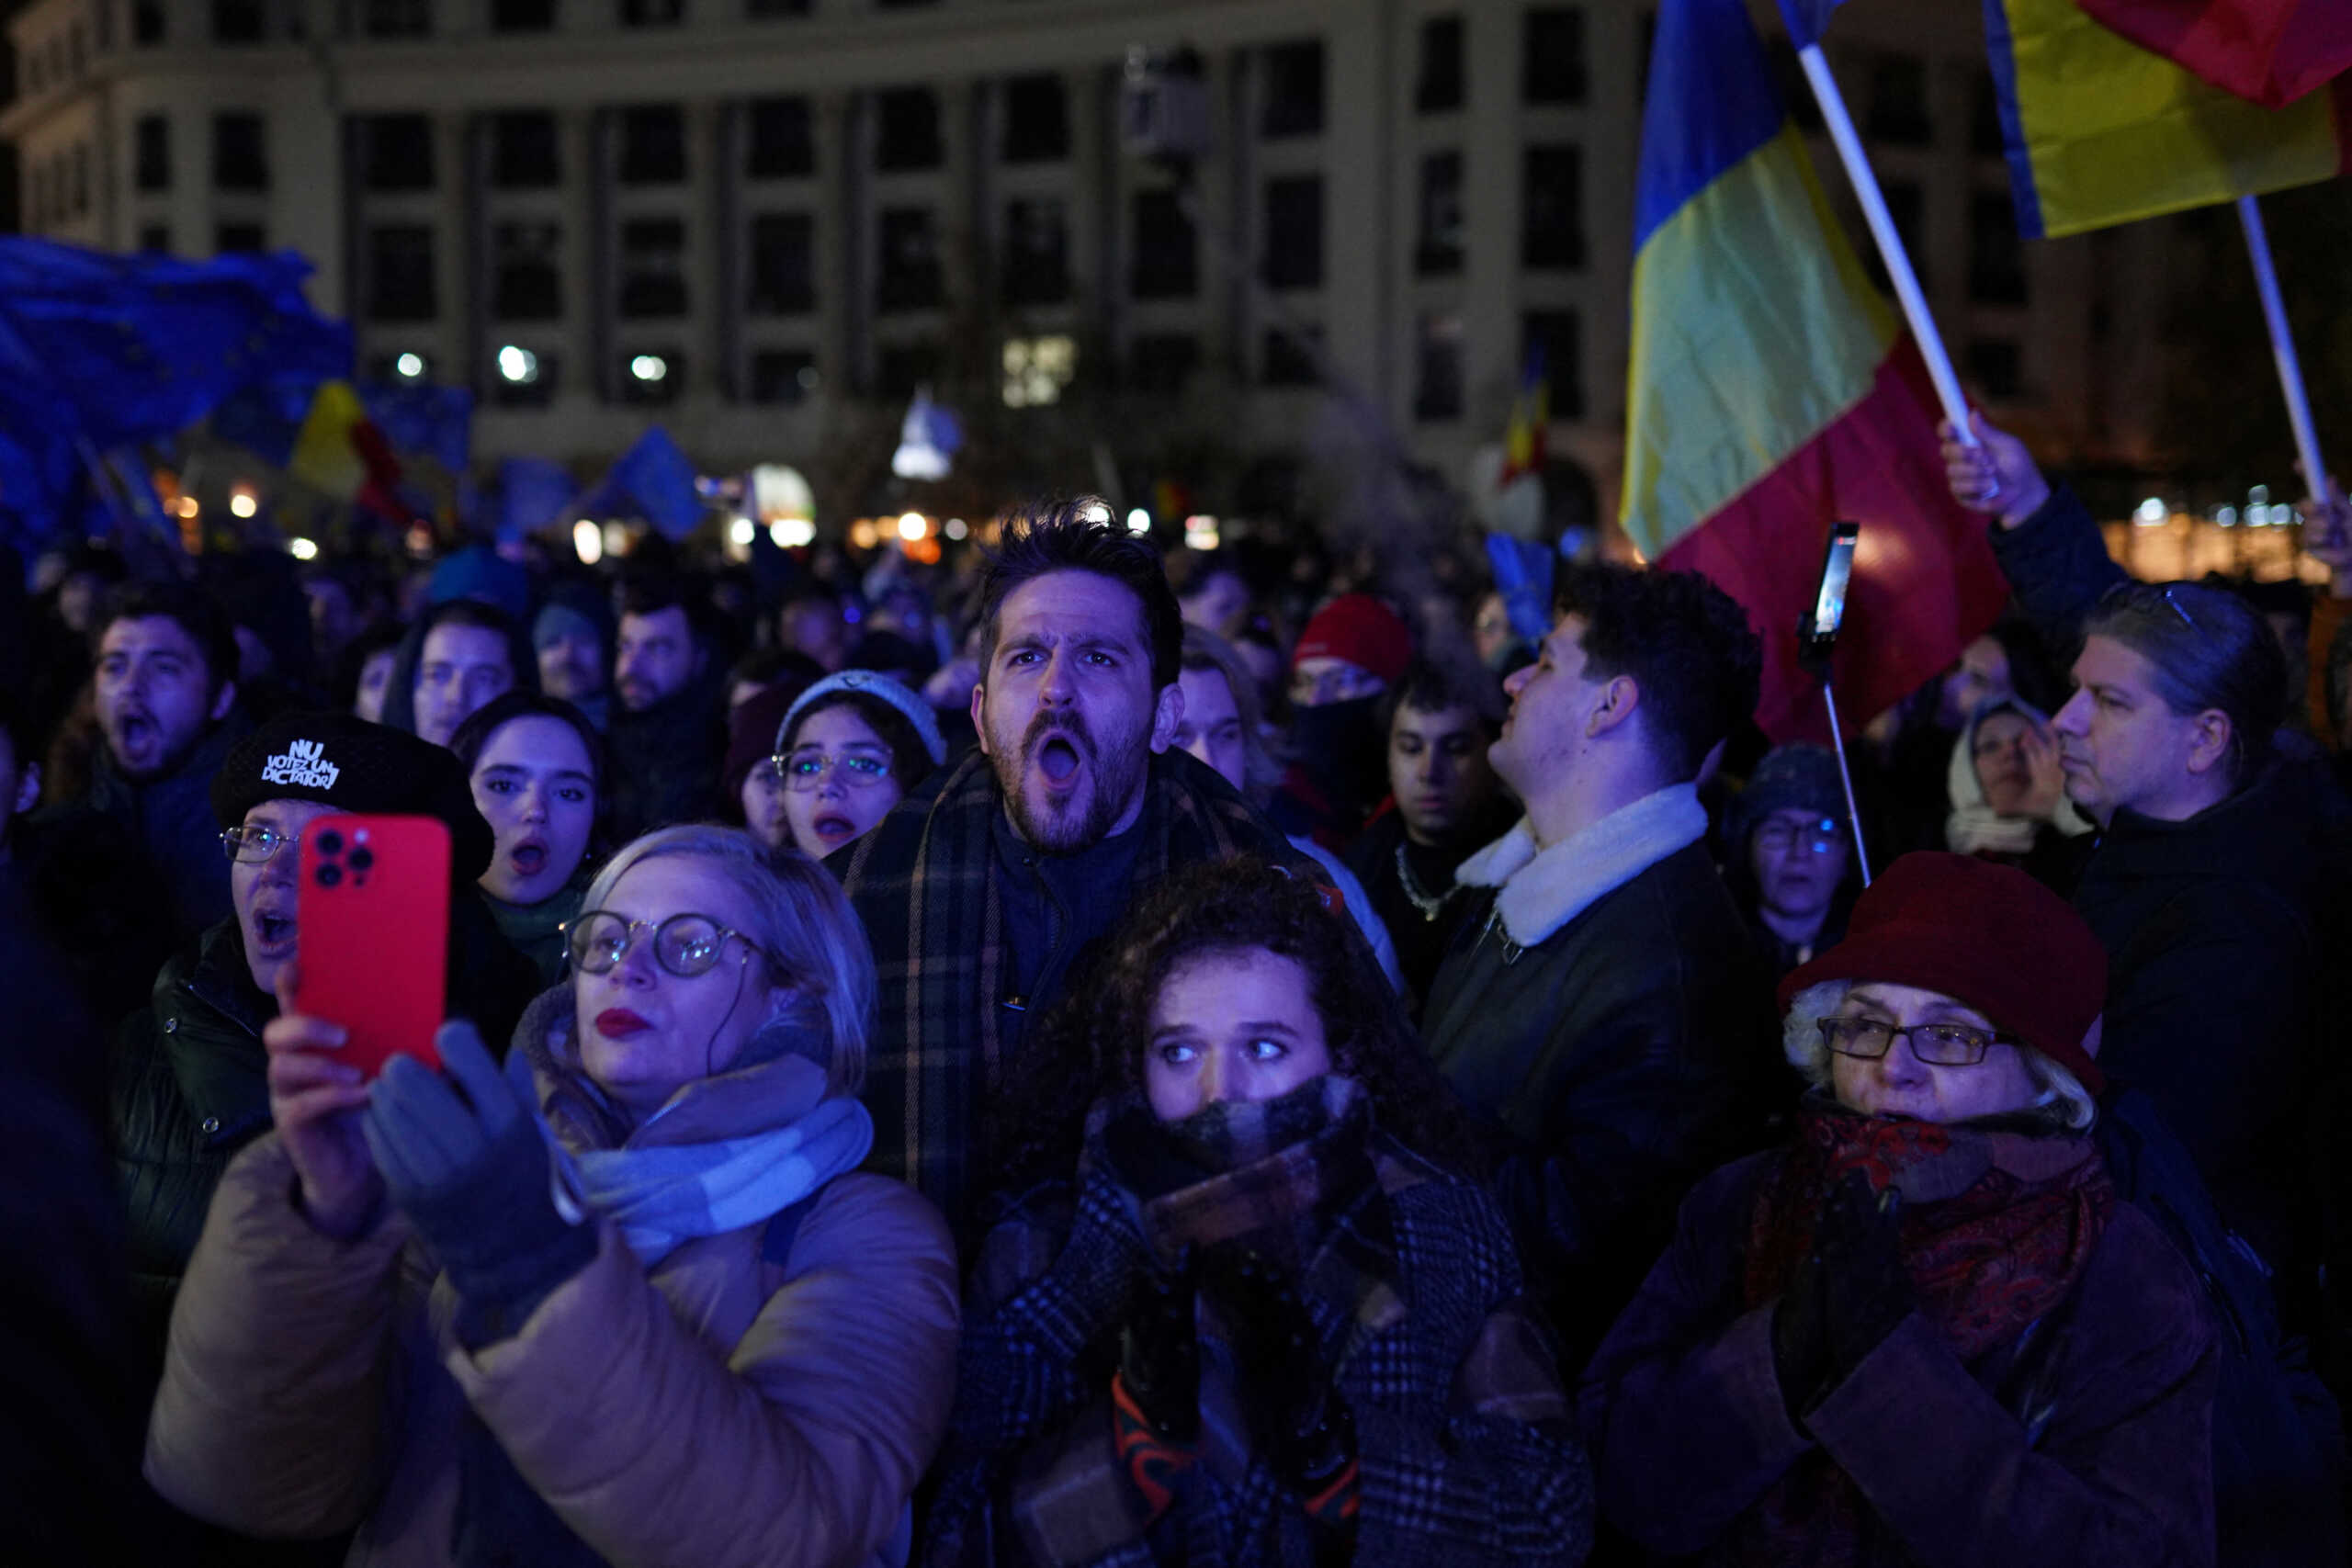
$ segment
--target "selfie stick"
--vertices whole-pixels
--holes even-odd
[[[1835,755],[1837,759],[1862,885],[1867,889],[1871,882],[1869,858],[1831,678],[1832,656],[1844,616],[1844,602],[1860,529],[1857,524],[1842,521],[1832,527],[1814,606],[1799,618],[1799,660],[1803,669],[1820,677]]]
[[[1825,667],[1823,671],[1823,688],[1834,750],[1838,764],[1862,886],[1866,890],[1871,883],[1870,865],[1853,783],[1844,745],[1832,683]]]

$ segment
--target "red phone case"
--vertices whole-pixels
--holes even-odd
[[[447,827],[435,817],[339,815],[318,818],[303,831],[297,910],[298,937],[296,1011],[343,1025],[349,1038],[336,1055],[373,1077],[392,1054],[410,1054],[438,1068],[435,1034],[444,1019],[451,848]]]

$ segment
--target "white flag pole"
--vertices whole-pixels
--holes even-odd
[[[2325,507],[2333,501],[2332,484],[2321,457],[2306,388],[2280,294],[2271,252],[2256,196],[2248,195],[2237,198],[2238,209],[2297,448],[2310,494]]]
[[[1799,49],[1798,56],[1840,159],[1860,204],[1909,327],[1924,358],[1947,418],[1963,445],[1977,446],[1970,422],[1969,411],[1949,355],[1838,86],[1818,43]]]

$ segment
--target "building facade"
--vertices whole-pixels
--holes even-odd
[[[19,73],[0,131],[20,155],[28,231],[99,248],[214,252],[293,246],[315,260],[314,302],[356,322],[364,375],[470,384],[480,394],[476,452],[607,458],[657,416],[707,469],[810,458],[850,409],[883,410],[950,366],[981,364],[1007,406],[1031,409],[1106,388],[1182,426],[1268,451],[1315,440],[1330,374],[1379,412],[1410,453],[1458,479],[1499,434],[1533,345],[1550,378],[1554,449],[1579,458],[1612,495],[1622,436],[1633,201],[1650,7],[1632,0],[37,0],[10,22]],[[1995,410],[2074,446],[2128,452],[2145,446],[2147,366],[2162,279],[2138,250],[2101,239],[2018,246],[1973,0],[1917,0],[1841,12],[1833,55],[1964,376]],[[1209,138],[1188,182],[1128,147],[1120,124],[1127,60],[1137,47],[1197,56]],[[1824,182],[1844,200],[1844,178],[1818,143]]]

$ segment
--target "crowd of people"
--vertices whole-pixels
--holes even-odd
[[[2340,592],[2126,580],[2083,505],[2002,431],[1946,446],[1953,495],[1984,515],[2014,604],[1946,673],[1837,752],[1755,730],[1763,646],[1736,603],[1693,573],[1565,561],[1540,626],[1452,558],[1159,549],[1087,497],[1012,509],[991,541],[934,564],[818,546],[753,570],[651,544],[598,570],[476,543],[419,566],[388,555],[209,557],[161,581],[82,543],[35,561],[0,697],[0,943],[22,986],[7,1055],[12,1364],[1,1531],[44,1561],[404,1564],[1610,1563],[2305,1565],[2346,1560],[2339,1388],[2352,1382],[2352,1324],[2339,1297],[2352,1205],[2334,1133],[2347,1083],[2333,953],[2352,926],[2352,518],[2321,506],[2308,531]],[[300,1010],[305,834],[353,811],[437,818],[452,855],[439,1059],[344,1060],[353,1022]]]

